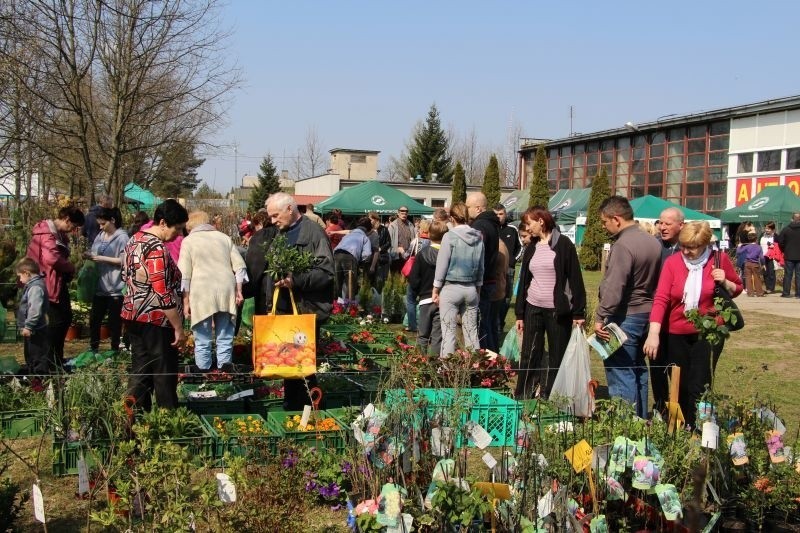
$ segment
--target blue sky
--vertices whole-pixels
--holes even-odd
[[[241,67],[245,86],[233,96],[226,126],[207,140],[221,147],[208,153],[199,177],[218,190],[227,192],[236,180],[233,142],[238,143],[238,175],[255,174],[265,153],[272,153],[280,167],[303,146],[308,128],[315,128],[326,152],[335,147],[381,150],[380,167],[401,153],[417,121],[425,118],[430,104],[436,102],[444,126],[463,134],[474,128],[481,144],[503,146],[513,117],[526,137],[559,138],[569,135],[569,107],[574,107],[574,131],[585,133],[620,126],[628,121],[643,122],[673,113],[682,114],[800,94],[796,25],[800,19],[800,2],[688,1],[549,2],[459,1],[281,1],[232,0],[223,10],[222,24],[232,29],[228,58]]]

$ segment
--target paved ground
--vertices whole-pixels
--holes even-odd
[[[735,299],[735,301],[743,313],[746,321],[747,311],[754,311],[761,312],[787,318],[800,318],[800,298],[781,298],[779,292],[773,294],[769,294],[764,297],[749,297],[744,293]]]

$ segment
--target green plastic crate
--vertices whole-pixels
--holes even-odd
[[[204,415],[200,417],[214,440],[214,456],[219,463],[226,452],[234,457],[246,457],[259,463],[266,462],[267,458],[261,452],[266,451],[268,455],[276,453],[278,442],[284,438],[282,430],[258,414],[238,414],[232,415],[225,414],[221,415]],[[248,417],[261,422],[262,426],[270,431],[270,435],[257,435],[245,437],[221,435],[214,426],[215,417],[227,423],[231,420]]]
[[[329,333],[332,337],[343,340],[349,340],[349,336],[351,333],[361,330],[360,326],[345,324],[330,324],[328,325],[324,325],[320,327],[320,335],[325,335],[325,333]]]
[[[266,418],[268,412],[278,410],[283,410],[284,398],[274,398],[270,397],[268,398],[256,399],[248,398],[246,404],[247,407],[246,412],[249,414],[257,414],[265,418]]]
[[[14,412],[0,412],[0,432],[4,438],[11,439],[30,437],[41,435],[43,432],[48,411],[42,409],[40,410],[26,410]]]
[[[314,411],[312,416],[316,416],[321,419],[332,417],[337,420],[340,430],[322,431],[317,430],[304,432],[285,429],[285,425],[286,420],[296,415],[302,416],[302,411],[274,411],[268,413],[268,419],[272,426],[279,428],[283,433],[285,439],[293,441],[296,445],[313,447],[320,451],[327,450],[335,450],[340,453],[344,452],[345,448],[345,426],[343,422],[337,418],[331,413],[325,410]]]
[[[8,320],[6,323],[6,328],[3,336],[0,342],[5,343],[15,343],[21,340],[21,335],[17,328],[16,320]]]
[[[363,404],[366,404],[377,401],[382,400],[380,390],[384,375],[380,372],[359,372],[346,375],[346,378],[355,384],[361,391]]]
[[[68,442],[61,440],[55,440],[53,443],[53,475],[57,476],[78,475],[78,461],[82,453],[89,469],[97,465],[98,460],[103,464],[107,462],[109,458],[111,450],[111,446],[108,441],[94,442],[90,447],[84,443],[80,442]]]
[[[335,373],[317,374],[317,379],[318,385],[323,392],[322,401],[322,406],[327,409],[362,405],[363,398],[361,389],[354,383],[341,374]]]

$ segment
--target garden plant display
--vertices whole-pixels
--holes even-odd
[[[219,435],[224,437],[235,436],[266,436],[271,434],[270,429],[266,427],[262,418],[256,418],[252,416],[242,416],[226,420],[218,417],[213,417],[213,426]]]

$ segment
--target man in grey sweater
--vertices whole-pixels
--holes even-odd
[[[605,228],[612,236],[613,244],[606,263],[606,270],[599,289],[599,299],[594,330],[598,337],[608,340],[611,334],[603,327],[610,322],[616,323],[628,337],[624,345],[604,361],[610,397],[620,397],[635,405],[637,415],[646,419],[648,412],[648,373],[643,352],[643,344],[648,331],[650,313],[661,267],[661,245],[654,237],[641,229],[633,218],[633,211],[627,199],[620,196],[611,196],[600,205],[600,216]]]

